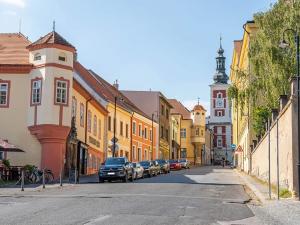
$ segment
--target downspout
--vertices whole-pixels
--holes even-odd
[[[133,119],[134,111],[131,115],[130,124],[130,133],[129,131],[130,135],[130,156],[131,160],[129,161],[133,161],[133,143],[132,136],[133,136],[132,127]]]

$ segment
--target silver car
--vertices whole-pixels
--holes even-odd
[[[182,168],[189,169],[190,167],[190,162],[186,159],[180,159],[179,161],[181,165]]]
[[[133,164],[134,176],[133,174],[134,179],[144,178],[144,168],[139,164],[141,163],[136,162],[131,164]]]

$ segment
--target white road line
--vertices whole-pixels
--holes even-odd
[[[89,221],[89,222],[82,224],[85,225],[95,225],[99,223],[97,222],[100,222],[112,217],[112,215],[102,215],[98,217]]]

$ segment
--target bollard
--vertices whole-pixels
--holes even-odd
[[[60,172],[60,186],[62,187],[63,186],[62,183],[62,169]]]
[[[75,176],[74,174],[75,180],[75,184],[77,184],[77,169],[75,169]]]
[[[21,191],[24,191],[24,170],[22,170],[21,173]]]
[[[45,189],[45,169],[43,169],[42,179],[43,185],[43,189]]]

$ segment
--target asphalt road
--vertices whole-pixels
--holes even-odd
[[[97,177],[92,177],[84,183],[76,185],[67,185],[62,188],[51,188],[41,191],[28,191],[12,194],[0,195],[0,224],[11,225],[45,225],[83,224],[87,225],[102,224],[126,224],[130,225],[139,224],[149,225],[154,224],[249,224],[260,224],[246,203],[249,199],[237,175],[231,170],[218,167],[203,167],[173,172],[155,177],[142,179],[131,183],[97,183]]]

